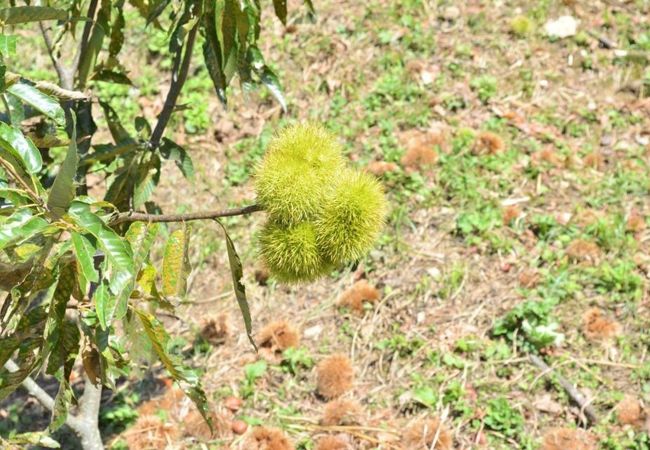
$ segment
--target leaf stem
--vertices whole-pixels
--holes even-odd
[[[0,165],[26,192],[34,202],[36,204],[40,206],[44,206],[43,200],[34,192],[30,186],[26,184],[22,178],[17,174],[12,165],[0,158]]]

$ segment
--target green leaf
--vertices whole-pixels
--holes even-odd
[[[77,80],[78,88],[83,89],[90,75],[94,69],[97,61],[97,58],[102,48],[104,38],[110,30],[110,25],[108,21],[110,14],[110,2],[107,6],[104,1],[98,13],[96,22],[92,29],[90,38],[81,59],[77,73]]]
[[[122,124],[118,115],[114,109],[106,102],[100,101],[100,105],[102,108],[112,136],[116,144],[121,144],[127,142],[132,142],[133,140]]]
[[[2,34],[0,37],[0,54],[6,57],[13,55],[15,55],[16,51],[16,36],[12,35],[8,35]]]
[[[187,226],[183,226],[183,228],[175,231],[171,234],[166,244],[164,252],[162,274],[162,293],[166,296],[183,296],[186,289],[186,284],[189,266],[187,252],[189,241],[189,235]]]
[[[149,7],[150,12],[147,18],[147,25],[155,21],[165,9],[171,2],[171,0],[155,0],[155,3],[151,3]]]
[[[46,432],[29,432],[15,435],[9,438],[9,442],[13,444],[18,444],[23,445],[26,447],[36,446],[48,448],[61,448],[59,443],[49,436],[48,436]]]
[[[0,339],[0,370],[11,357],[14,352],[24,343],[34,339],[40,339],[42,342],[42,335],[44,328],[47,315],[46,314],[43,305],[32,310],[22,316],[13,333]],[[5,385],[0,377],[0,388],[4,388]]]
[[[0,188],[0,197],[6,200],[14,206],[22,206],[27,205],[32,203],[31,198],[23,191],[19,189],[5,188]]]
[[[74,181],[76,174],[79,160],[76,143],[76,121],[73,113],[72,118],[72,133],[65,160],[61,166],[49,194],[47,206],[56,218],[60,218],[67,210],[75,196],[76,191]]]
[[[133,251],[134,257],[135,272],[138,273],[144,263],[147,259],[154,241],[159,231],[159,224],[155,223],[134,222],[129,228],[125,236],[129,242]]]
[[[17,245],[26,241],[45,229],[49,225],[47,221],[38,216],[33,216],[29,210],[25,209],[20,209],[13,214],[5,221],[1,223],[0,232],[0,250],[10,245]]]
[[[20,82],[12,85],[7,89],[8,92],[19,98],[23,102],[28,104],[60,125],[65,125],[65,114],[59,103],[53,98],[43,93],[34,87],[25,83]]]
[[[113,319],[117,305],[117,296],[112,294],[111,293],[107,283],[102,282],[95,291],[93,295],[93,299],[98,320],[102,329],[107,329]]]
[[[201,386],[199,378],[195,372],[183,366],[174,358],[166,350],[169,337],[161,323],[153,315],[135,308],[135,312],[142,324],[156,354],[173,379],[179,383],[187,395],[191,398],[212,430],[212,422],[208,412],[207,398]]]
[[[103,81],[121,84],[129,85],[133,85],[133,83],[129,77],[124,73],[112,70],[102,69],[95,72],[92,77],[92,80],[97,81]]]
[[[304,0],[306,7],[307,5],[309,19],[313,22],[315,22],[316,18],[316,13],[312,0]]]
[[[8,151],[13,151],[14,155],[19,157],[25,168],[32,174],[37,173],[42,167],[42,157],[40,152],[29,138],[25,137],[19,129],[0,121],[0,144]]]
[[[252,44],[248,50],[247,61],[254,72],[259,78],[261,82],[265,85],[280,104],[286,113],[287,107],[278,78],[275,74],[266,64],[262,54],[258,47]]]
[[[278,77],[269,67],[265,65],[261,71],[259,76],[261,81],[267,88],[276,99],[282,108],[285,113],[287,110],[287,106]]]
[[[167,138],[163,138],[161,147],[160,148],[160,152],[163,157],[168,160],[174,161],[179,169],[180,169],[184,177],[190,180],[194,179],[195,173],[193,163],[191,158],[184,148]]]
[[[46,315],[43,305],[33,309],[23,316],[18,324],[15,333],[5,338],[0,339],[0,400],[4,399],[16,389],[42,362],[41,351]],[[3,368],[6,362],[17,349],[17,355],[13,358],[19,370],[12,372]],[[50,298],[56,284],[48,289],[48,293],[44,299],[47,303]]]
[[[73,395],[69,380],[76,359],[79,352],[80,338],[80,333],[79,329],[74,321],[66,319],[66,307],[76,284],[76,271],[75,266],[69,264],[61,269],[58,283],[49,310],[45,331],[46,355],[49,355],[46,373],[56,375],[60,382],[52,414],[52,418],[49,428],[50,432],[57,430],[65,423]]]
[[[53,20],[65,20],[68,18],[68,14],[66,10],[49,7],[39,6],[18,6],[20,7],[15,7],[0,9],[0,22],[4,22],[5,25],[12,25],[22,23],[42,21]]]
[[[131,248],[127,240],[120,237],[111,229],[95,214],[90,211],[89,205],[75,200],[69,209],[69,213],[78,225],[96,238],[100,247],[106,255],[105,275],[109,285],[102,283],[95,294],[95,302],[98,308],[97,314],[100,318],[100,325],[105,329],[110,323],[114,317],[120,319],[126,312],[127,303],[135,284],[135,270]]]
[[[226,238],[228,256],[234,289],[236,297],[244,322],[248,338],[255,349],[258,349],[252,336],[252,321],[248,304],[244,285],[242,281],[243,277],[243,270],[241,262],[233,243],[224,225],[217,219],[215,219],[219,224],[223,230]]]
[[[226,93],[226,87],[227,85],[226,76],[223,70],[223,56],[220,42],[219,41],[215,24],[216,20],[214,12],[207,12],[203,18],[203,28],[205,31],[205,40],[203,46],[203,52],[205,63],[219,99],[223,104],[227,104]]]
[[[96,252],[96,248],[86,236],[72,231],[71,236],[78,264],[82,273],[86,280],[95,283],[99,282],[99,275],[94,266],[94,256]]]
[[[111,27],[111,33],[109,47],[109,57],[114,58],[118,55],[122,48],[124,41],[124,28],[125,24],[124,11],[124,0],[119,0],[115,6],[116,15]]]
[[[140,160],[137,154],[128,154],[124,159],[124,165],[115,172],[114,177],[105,195],[105,200],[111,203],[121,210],[131,209],[131,202],[137,179],[137,171],[139,167],[138,161]]]
[[[276,16],[279,18],[283,25],[286,25],[287,13],[287,0],[273,0],[273,3]]]
[[[157,153],[149,153],[144,156],[149,157],[149,161],[142,163],[138,166],[138,171],[133,194],[133,205],[134,209],[138,209],[148,201],[153,193],[160,179],[160,174],[161,162]]]
[[[131,249],[127,241],[124,240],[106,225],[102,219],[92,212],[88,204],[78,201],[73,201],[69,210],[70,215],[74,218],[78,225],[97,238],[101,247],[105,252],[108,259],[115,264],[115,266],[133,273],[133,257]]]

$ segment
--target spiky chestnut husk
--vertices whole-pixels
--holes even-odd
[[[292,226],[287,226],[270,220],[259,233],[260,254],[266,266],[274,277],[280,281],[285,282],[311,281],[325,274],[331,267],[322,257],[317,244],[315,228],[312,223],[305,222]]]
[[[328,195],[320,216],[316,223],[316,231],[318,244],[326,259],[335,264],[339,264],[358,259],[368,252],[377,238],[384,222],[387,204],[381,185],[374,177],[367,173],[346,169],[337,180],[332,191]]]
[[[307,220],[312,220],[318,215],[322,207],[324,195],[333,184],[336,176],[345,166],[342,149],[335,137],[320,125],[307,123],[286,127],[273,138],[262,161],[256,169],[254,181],[258,202],[268,212],[275,221],[291,225]]]

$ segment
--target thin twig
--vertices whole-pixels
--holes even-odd
[[[200,22],[197,22],[190,31],[187,38],[184,56],[180,50],[175,56],[173,64],[171,84],[164,105],[150,139],[150,144],[153,149],[159,146],[166,127],[170,119],[177,102],[178,97],[187,77],[191,60],[194,45]]]
[[[608,49],[615,49],[618,47],[617,44],[605,36],[598,33],[592,30],[588,30],[588,34],[597,40],[602,47]]]
[[[184,222],[198,220],[206,220],[224,217],[229,217],[249,214],[264,210],[261,206],[255,204],[243,207],[216,211],[211,211],[183,214],[149,214],[132,211],[120,213],[110,221],[110,225],[116,225],[120,223],[141,221],[142,222]]]
[[[59,79],[59,83],[63,86],[68,84],[71,73],[68,69],[65,68],[61,62],[55,55],[55,49],[50,36],[43,22],[39,22],[39,27],[48,52],[49,56],[56,71]]]
[[[593,424],[597,423],[598,419],[595,411],[590,404],[590,400],[586,399],[577,389],[577,388],[561,375],[556,372],[554,372],[558,382],[566,392],[571,399],[578,405],[590,423]],[[531,363],[543,371],[544,374],[547,375],[555,371],[550,367],[539,357],[535,355],[530,355],[530,359]]]

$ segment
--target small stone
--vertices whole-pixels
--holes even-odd
[[[231,428],[233,432],[234,433],[238,435],[243,435],[247,430],[248,426],[245,421],[239,420],[233,420],[231,424]]]
[[[545,31],[549,37],[561,39],[572,36],[576,35],[579,22],[574,17],[566,15],[568,16],[562,16],[555,20],[551,20],[547,22],[544,26]]]

